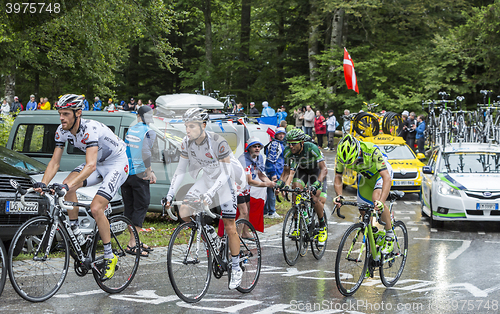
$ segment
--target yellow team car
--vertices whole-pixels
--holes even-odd
[[[425,155],[420,153],[416,155],[407,144],[402,137],[396,137],[386,134],[382,134],[374,137],[359,138],[360,141],[368,142],[372,142],[377,145],[380,149],[388,158],[394,172],[391,190],[399,190],[408,193],[420,193],[422,177],[422,168],[425,164],[421,160],[425,160]],[[357,188],[357,173],[349,169],[345,169],[343,175],[343,184]]]

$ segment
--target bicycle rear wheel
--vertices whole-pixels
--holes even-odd
[[[0,272],[1,270],[0,277],[0,296],[2,293],[5,285],[7,272],[7,254],[2,240],[0,238]]]
[[[137,271],[140,259],[139,236],[136,229],[131,221],[125,216],[120,215],[109,218],[111,238],[111,244],[113,252],[118,258],[114,275],[110,278],[103,281],[101,277],[104,265],[104,253],[103,242],[97,233],[92,252],[92,257],[96,267],[92,268],[95,281],[101,289],[109,293],[117,293],[122,291],[130,285]],[[136,243],[135,254],[127,254],[125,251],[130,238],[130,233],[132,233]]]
[[[66,277],[69,266],[69,252],[67,235],[59,228],[55,229],[54,237],[52,242],[49,247],[49,241],[51,230],[53,223],[49,217],[43,216],[39,216],[31,219],[24,223],[17,231],[12,240],[8,255],[8,267],[10,280],[16,292],[23,298],[32,302],[39,302],[47,300],[55,294],[61,287]],[[44,255],[48,250],[48,256]]]
[[[335,274],[336,284],[340,292],[345,296],[352,296],[359,288],[364,278],[368,264],[368,256],[369,248],[368,241],[365,241],[363,225],[360,223],[356,223],[348,228],[341,239],[337,253],[335,267]]]
[[[325,252],[325,251],[327,244],[327,239],[324,244],[324,245],[320,246],[318,243],[318,234],[320,226],[319,225],[319,220],[317,215],[315,211],[314,212],[314,217],[313,221],[315,222],[315,236],[313,240],[311,242],[311,249],[314,257],[318,260],[322,258]],[[325,225],[327,233],[328,233],[328,223],[326,214],[324,210],[323,211],[323,216],[325,221]]]
[[[240,237],[240,266],[243,271],[242,280],[240,286],[236,288],[239,292],[248,293],[254,289],[259,279],[261,268],[261,251],[259,239],[255,229],[249,221],[244,219],[238,219],[236,222],[237,230],[243,229],[244,233],[242,234],[251,234],[254,239],[248,239]]]
[[[197,237],[199,230],[194,222],[189,222],[181,224],[177,227],[171,237],[168,248],[167,257],[167,267],[170,281],[175,292],[179,298],[186,302],[191,303],[198,302],[207,293],[212,273],[212,256],[205,239],[201,235],[200,243],[197,242]]]
[[[401,276],[405,266],[407,257],[408,245],[408,235],[407,230],[405,224],[401,221],[395,221],[393,228],[395,236],[394,248],[392,252],[388,254],[382,256],[382,265],[380,268],[380,275],[382,283],[387,287],[392,287],[398,281]]]
[[[296,207],[292,207],[287,213],[284,219],[282,233],[282,245],[284,257],[287,264],[291,266],[295,265],[298,258],[300,249],[303,244],[303,238],[299,235],[298,212]]]

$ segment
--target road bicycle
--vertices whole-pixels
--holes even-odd
[[[92,271],[95,281],[101,289],[109,293],[117,293],[122,291],[130,285],[137,271],[140,259],[139,236],[132,222],[124,216],[120,215],[109,218],[111,211],[109,206],[105,212],[110,224],[111,243],[113,252],[118,258],[114,276],[105,280],[101,279],[104,268],[104,253],[103,244],[97,229],[97,224],[81,246],[73,232],[64,210],[71,210],[74,206],[83,207],[91,214],[90,205],[73,202],[64,201],[65,190],[56,185],[51,185],[43,189],[45,196],[51,199],[51,210],[46,215],[35,217],[25,222],[16,232],[11,243],[8,254],[8,268],[10,280],[15,290],[20,296],[29,301],[38,302],[45,301],[51,297],[60,289],[67,275],[71,255],[74,260],[74,269],[76,274],[81,277]],[[21,203],[25,206],[29,206],[23,198],[28,194],[34,192],[33,188],[24,191],[15,180],[11,180],[11,184],[21,195]],[[126,248],[130,238],[131,231],[137,245],[133,250],[134,254],[126,254]]]
[[[1,270],[0,277],[0,297],[2,293],[6,282],[7,268],[6,264],[7,265],[6,261],[7,259],[7,255],[6,250],[4,246],[3,241],[0,240],[0,272]]]
[[[172,206],[188,205],[193,211],[193,215],[189,217],[190,221],[181,223],[174,231],[170,240],[167,253],[167,265],[170,282],[177,296],[185,302],[192,303],[200,301],[207,292],[212,274],[219,280],[226,272],[228,276],[230,282],[231,263],[228,245],[228,238],[226,233],[220,238],[213,227],[205,222],[206,218],[221,219],[222,216],[211,212],[207,204],[200,200],[172,201]],[[241,285],[235,289],[242,293],[249,293],[254,289],[259,279],[261,268],[261,250],[259,238],[254,227],[247,219],[237,219],[236,224],[240,241],[240,266],[243,271]],[[169,207],[167,211],[172,220],[178,220]],[[242,238],[246,234],[250,234],[251,238]]]
[[[336,284],[340,292],[345,296],[351,296],[359,289],[364,279],[368,277],[373,277],[375,269],[379,268],[380,277],[383,284],[387,287],[392,287],[399,279],[402,274],[406,262],[408,249],[408,234],[405,224],[401,221],[394,221],[392,207],[396,199],[403,197],[405,192],[397,191],[391,191],[389,196],[390,200],[390,208],[392,228],[395,234],[393,251],[388,254],[382,254],[381,249],[385,243],[385,230],[376,230],[372,223],[375,218],[379,224],[384,225],[373,205],[364,203],[341,201],[341,206],[346,205],[356,206],[364,213],[360,218],[360,222],[354,224],[349,227],[344,234],[340,242],[336,256],[335,269],[335,274]],[[345,217],[340,214],[340,207],[333,210],[337,209],[337,215],[344,219]]]
[[[293,189],[289,188],[282,188],[279,190],[285,193],[290,192],[295,195],[294,204],[285,216],[283,224],[282,235],[282,245],[284,258],[287,264],[291,266],[295,265],[299,256],[306,256],[309,244],[314,257],[318,260],[322,258],[325,252],[327,241],[321,246],[318,241],[318,235],[320,227],[318,217],[314,209],[314,202],[311,197],[310,190],[297,188]],[[325,221],[325,228],[328,229],[327,217],[325,212],[322,213]],[[276,201],[280,201],[278,196]]]

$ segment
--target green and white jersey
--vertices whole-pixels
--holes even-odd
[[[318,168],[318,162],[324,161],[324,157],[322,153],[316,145],[312,143],[308,142],[304,142],[304,146],[301,152],[296,155],[292,154],[290,147],[288,146],[284,149],[285,166],[289,167],[292,170],[296,171],[297,168],[304,169],[314,169]]]
[[[387,156],[384,155],[376,144],[369,142],[360,142],[360,146],[362,151],[362,156],[357,159],[353,164],[346,166],[341,163],[337,160],[336,165],[336,173],[343,173],[344,168],[347,168],[353,170],[367,178],[371,178],[374,176],[379,176],[379,171],[387,170],[388,166]]]

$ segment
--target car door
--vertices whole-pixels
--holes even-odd
[[[432,174],[428,174],[422,173],[423,174],[422,181],[422,199],[424,203],[424,205],[428,207],[430,211],[432,209],[430,209],[432,190],[432,184],[434,180],[435,174],[437,168],[436,166],[437,164],[438,150],[435,150],[432,154],[427,165],[427,166],[431,168],[433,172]]]

